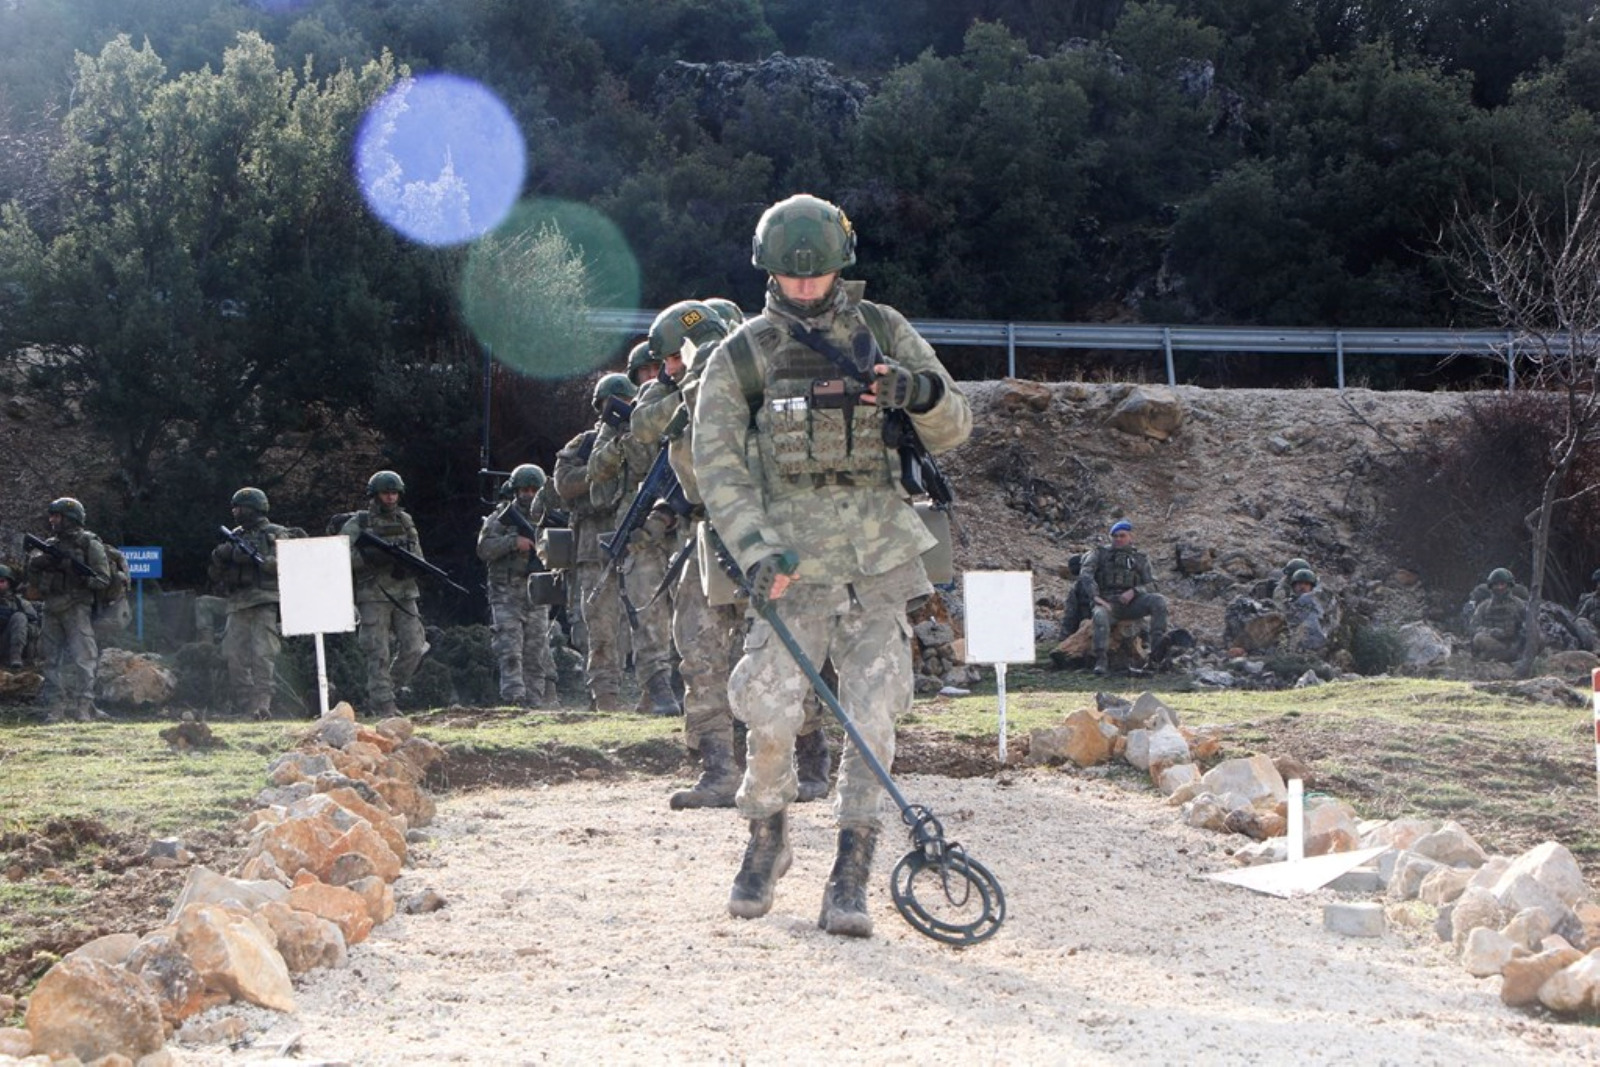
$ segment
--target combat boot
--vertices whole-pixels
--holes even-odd
[[[872,932],[872,920],[866,909],[866,883],[870,871],[878,830],[874,828],[842,828],[839,832],[836,859],[825,890],[818,925],[828,933],[842,936],[869,937]]]
[[[616,689],[598,689],[591,690],[590,703],[590,710],[597,712],[614,712],[624,710]]]
[[[672,810],[732,807],[741,777],[735,764],[730,742],[720,737],[708,736],[701,739],[699,750],[703,770],[699,781],[690,789],[677,791],[670,797],[669,805]]]
[[[757,918],[769,913],[773,902],[776,881],[786,873],[792,863],[792,853],[787,836],[786,810],[764,819],[749,820],[750,836],[740,869],[735,878],[728,905],[730,915],[741,918]]]
[[[1093,673],[1098,676],[1105,676],[1108,672],[1108,654],[1107,650],[1102,648],[1096,651]]]
[[[670,671],[661,670],[650,676],[646,684],[645,696],[648,700],[647,713],[660,716],[676,716],[684,713],[672,689]]]
[[[74,718],[79,722],[87,723],[98,721],[110,721],[112,716],[98,708],[90,700],[79,704],[75,710]]]
[[[795,742],[795,754],[798,779],[798,802],[808,802],[827,797],[830,787],[829,778],[831,761],[824,730],[819,727],[810,733],[798,735]]]

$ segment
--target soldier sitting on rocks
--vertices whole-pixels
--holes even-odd
[[[1507,568],[1495,568],[1486,579],[1490,595],[1478,604],[1473,614],[1470,631],[1472,652],[1475,658],[1508,662],[1515,661],[1524,651],[1527,602],[1513,592],[1514,578]]]
[[[1491,592],[1489,583],[1485,581],[1478,584],[1473,588],[1462,608],[1461,617],[1463,627],[1470,637],[1473,630],[1472,620],[1477,607],[1489,598]],[[1529,595],[1528,587],[1514,580],[1511,589],[1511,594],[1525,601]]]
[[[1164,651],[1168,619],[1166,597],[1154,592],[1154,577],[1147,554],[1133,546],[1133,526],[1128,520],[1119,520],[1110,527],[1111,544],[1098,546],[1086,553],[1082,561],[1079,583],[1093,602],[1093,638],[1095,655],[1094,674],[1103,675],[1108,672],[1108,648],[1112,623],[1150,618],[1152,656],[1158,660]]]
[[[1289,575],[1289,595],[1285,603],[1284,614],[1287,622],[1290,648],[1294,651],[1320,653],[1328,647],[1328,637],[1324,624],[1324,608],[1315,594],[1319,584],[1316,574],[1306,566]]]
[[[39,631],[39,620],[37,607],[18,592],[15,573],[10,567],[0,565],[0,663],[8,670],[22,670],[29,645],[36,644]]]
[[[1274,588],[1271,598],[1281,604],[1291,602],[1297,595],[1293,588],[1295,584],[1294,575],[1301,570],[1314,573],[1311,564],[1303,558],[1294,558],[1283,565],[1281,576]]]
[[[1574,627],[1578,634],[1583,648],[1590,651],[1600,650],[1600,568],[1591,573],[1591,584],[1594,588],[1580,597],[1574,612]]]

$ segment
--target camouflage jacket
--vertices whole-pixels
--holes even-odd
[[[1082,560],[1079,582],[1091,598],[1098,596],[1108,600],[1129,589],[1145,592],[1152,592],[1155,582],[1148,556],[1143,550],[1132,548],[1118,549],[1108,545],[1099,545],[1087,552]]]
[[[1522,638],[1526,619],[1527,601],[1512,594],[1501,597],[1491,596],[1479,603],[1474,611],[1471,622],[1471,633],[1474,637],[1481,632],[1504,641],[1512,641]]]
[[[95,574],[94,578],[85,577],[68,563],[58,561],[46,553],[35,551],[28,556],[25,569],[29,584],[43,595],[46,611],[55,612],[78,606],[93,606],[96,594],[110,586],[111,565],[104,544],[95,533],[81,528],[76,528],[47,539],[48,544],[63,549],[70,557],[86,564]]]
[[[236,527],[233,532],[254,547],[265,563],[259,565],[237,550],[231,542],[223,541],[214,548],[208,564],[208,575],[211,581],[221,585],[229,600],[228,611],[233,611],[279,601],[278,572],[276,553],[276,540],[290,536],[288,529],[260,518],[253,525]]]
[[[633,432],[657,441],[671,430],[673,420],[687,404],[691,412],[698,385],[698,375],[686,374],[684,382],[668,384],[658,380],[647,383],[636,400],[632,421]],[[694,472],[691,449],[692,427],[687,423],[672,436],[669,446],[669,461],[688,500],[695,505],[703,504]]]
[[[517,507],[535,528],[545,519],[551,503],[547,483],[524,509],[516,499],[505,502],[484,518],[476,544],[477,555],[486,565],[488,583],[491,593],[525,589],[526,578],[529,573],[544,569],[535,551],[519,549],[518,540],[522,535],[515,526],[500,522],[508,508]]]
[[[353,513],[340,532],[351,541],[352,572],[355,585],[355,599],[357,603],[410,600],[420,597],[418,578],[415,573],[377,548],[357,546],[356,541],[365,529],[420,558],[423,554],[416,528],[411,516],[402,508],[386,513],[376,507]]]
[[[874,405],[859,405],[853,410],[806,408],[804,399],[816,378],[839,378],[839,370],[820,366],[821,357],[793,337],[795,327],[815,328],[846,353],[860,353],[873,342],[860,304],[860,285],[839,285],[831,302],[815,315],[799,320],[770,289],[765,310],[716,347],[706,361],[694,409],[692,450],[693,466],[710,519],[744,571],[768,555],[792,549],[800,559],[794,579],[801,584],[836,586],[913,564],[920,575],[919,555],[935,543],[898,483],[898,456],[881,442],[881,415]],[[929,411],[909,416],[929,451],[939,454],[965,441],[971,431],[971,409],[930,347],[898,312],[883,306],[887,358],[912,370],[934,372],[944,381],[942,395]],[[753,360],[753,378],[746,363],[744,382],[759,383],[760,395],[748,396],[737,360]]]
[[[1575,613],[1578,617],[1586,619],[1600,628],[1600,595],[1592,592],[1581,595]]]
[[[0,594],[0,627],[4,627],[14,615],[20,612],[32,623],[36,624],[38,620],[38,614],[36,606],[17,592],[13,591],[8,593]]]

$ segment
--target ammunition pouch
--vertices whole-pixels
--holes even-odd
[[[706,524],[702,522],[696,525],[696,552],[702,590],[709,604],[714,607],[736,604],[741,598],[739,589],[723,569],[712,546],[712,537]]]
[[[564,576],[554,571],[531,573],[527,580],[527,596],[530,603],[536,605],[564,605],[567,601],[567,589]]]
[[[937,586],[953,582],[953,545],[949,513],[929,503],[919,502],[913,506],[930,533],[938,539],[938,544],[922,553],[922,561],[929,581]]]

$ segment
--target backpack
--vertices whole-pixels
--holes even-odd
[[[99,593],[99,599],[102,604],[113,604],[123,599],[131,583],[131,572],[124,553],[117,547],[105,543],[104,547],[108,561],[110,573],[109,585]]]

